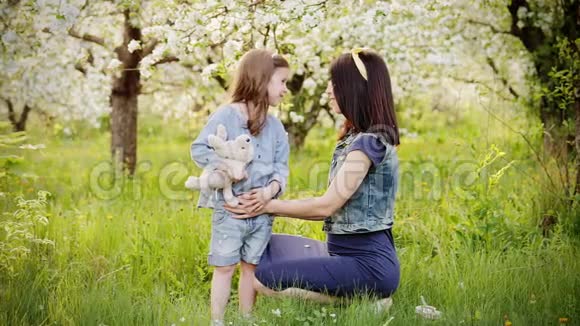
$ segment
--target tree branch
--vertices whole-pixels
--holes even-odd
[[[266,32],[264,33],[258,30],[259,33],[264,36],[263,45],[265,47],[266,47],[269,37],[270,28],[270,24],[269,23],[266,27]]]
[[[280,52],[280,50],[278,42],[276,35],[277,24],[275,24],[273,28],[272,35],[273,35],[273,39],[275,48],[278,53]]]
[[[17,125],[17,121],[14,109],[13,110],[13,105],[11,101],[7,99],[4,99],[5,103],[7,104],[8,112],[8,117],[10,121],[13,125]]]
[[[462,77],[454,76],[450,76],[451,79],[469,84],[474,84],[483,86],[485,88],[491,92],[500,96],[503,100],[507,101],[511,101],[514,100],[507,97],[506,97],[496,90],[482,81]]]
[[[498,76],[504,87],[507,87],[509,92],[517,99],[520,97],[518,93],[513,88],[509,83],[505,77],[501,76],[497,67],[492,57],[488,56],[487,56],[486,60],[488,64],[492,69],[496,76]]]
[[[26,122],[31,109],[28,105],[25,105],[22,112],[21,113],[19,118],[17,118],[12,102],[8,99],[4,99],[7,105],[8,111],[8,117],[15,131],[24,131],[26,126]]]
[[[106,45],[104,39],[87,33],[81,35],[78,31],[74,30],[74,26],[68,30],[68,35],[75,38],[100,45],[106,48]],[[46,27],[41,30],[42,32],[54,35],[54,33],[47,27]]]
[[[490,28],[491,31],[497,34],[504,34],[512,36],[516,36],[510,31],[507,31],[501,30],[493,25],[489,23],[485,22],[478,21],[473,19],[468,19],[467,22],[472,24],[477,25],[484,26]]]
[[[257,0],[255,1],[250,3],[249,8],[251,9],[256,7],[261,4],[265,2],[264,0]]]
[[[156,62],[152,64],[152,66],[156,66],[162,64],[172,62],[178,62],[180,61],[179,58],[172,56],[168,57],[163,58]]]
[[[142,51],[142,56],[144,57],[152,53],[158,43],[158,40],[155,38],[153,38],[146,44]]]
[[[74,29],[74,27],[72,27],[68,30],[68,34],[73,37],[76,38],[89,42],[90,42],[101,45],[101,46],[106,47],[104,39],[87,33],[81,35],[79,32]]]
[[[27,105],[25,105],[19,119],[17,126],[17,131],[24,131],[25,129],[26,124],[28,116],[29,112],[30,114],[31,108]]]

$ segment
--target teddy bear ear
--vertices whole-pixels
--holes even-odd
[[[208,144],[216,150],[220,150],[224,148],[224,141],[223,139],[213,135],[209,135],[208,138]]]
[[[224,140],[227,140],[227,132],[225,126],[223,124],[219,124],[217,128],[217,133],[216,133],[218,137]]]

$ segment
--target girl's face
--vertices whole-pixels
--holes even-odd
[[[275,106],[279,104],[284,96],[288,90],[286,86],[286,83],[288,79],[290,71],[289,68],[281,67],[283,68],[276,68],[269,82],[268,87],[268,93],[269,103],[271,106]]]
[[[331,81],[329,81],[326,89],[326,93],[328,96],[328,102],[329,106],[334,113],[340,114],[341,112],[335,97],[334,94],[333,86]]]

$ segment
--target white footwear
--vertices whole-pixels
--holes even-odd
[[[417,306],[415,309],[416,314],[424,318],[429,319],[435,320],[440,318],[442,314],[442,312],[438,310],[433,306],[427,305],[427,304],[423,296],[421,296],[421,299],[422,305]]]
[[[381,313],[388,312],[391,307],[392,307],[393,303],[393,301],[391,297],[390,297],[375,301],[374,304],[375,312],[377,313]]]
[[[211,320],[211,321],[210,325],[213,326],[224,326],[224,324],[223,320],[215,319],[217,320]]]
[[[417,314],[423,317],[423,318],[435,320],[440,318],[442,314],[441,311],[437,310],[435,307],[426,305],[420,305],[422,306],[417,306],[415,310]]]

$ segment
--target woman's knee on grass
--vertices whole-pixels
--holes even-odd
[[[254,280],[253,285],[255,290],[259,293],[266,296],[276,296],[280,293],[269,288],[264,285],[256,278],[254,278]]]

